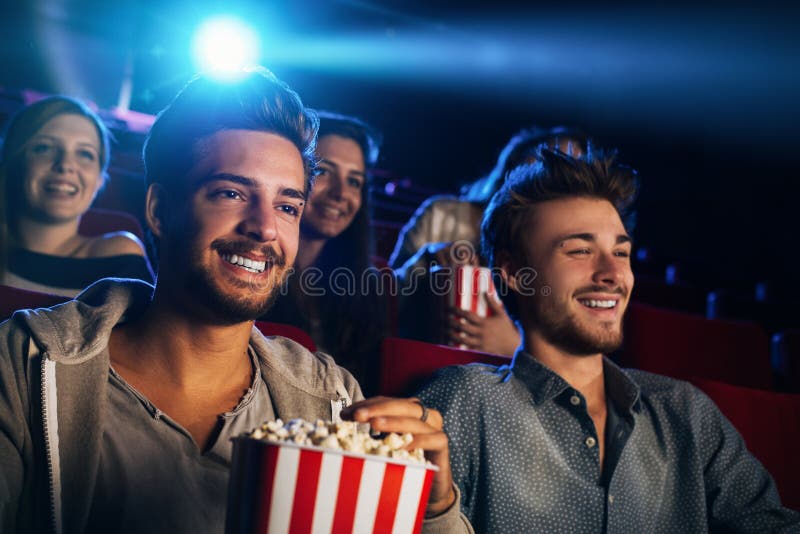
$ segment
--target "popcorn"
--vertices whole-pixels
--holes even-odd
[[[280,419],[264,423],[246,436],[253,439],[274,442],[290,442],[300,445],[327,448],[362,454],[370,454],[399,460],[426,463],[422,449],[407,450],[406,448],[413,440],[413,435],[409,433],[402,434],[388,433],[376,437],[370,434],[369,425],[346,421],[335,423],[318,420],[313,423],[300,419],[293,419],[285,423]]]

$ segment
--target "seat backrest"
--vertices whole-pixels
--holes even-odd
[[[769,340],[763,329],[754,322],[708,319],[700,316],[662,309],[634,302],[630,305],[625,323],[625,343],[618,362],[622,365],[678,378],[694,376],[755,388],[772,389],[774,384],[769,355]]]
[[[691,378],[690,381],[707,394],[742,435],[749,450],[759,460],[775,479],[783,504],[793,509],[800,510],[800,457],[797,453],[796,446],[800,441],[800,395],[780,393],[747,388],[705,379]]]
[[[631,298],[633,301],[694,314],[705,315],[707,295],[706,290],[690,286],[679,284],[669,284],[665,280],[646,276],[638,276],[636,280]]]
[[[381,350],[381,369],[379,391],[380,395],[401,396],[414,392],[434,371],[446,366],[473,363],[485,363],[495,365],[510,364],[511,357],[468,350],[464,350],[442,345],[438,345],[412,340],[391,337],[384,339]]]
[[[773,335],[771,347],[771,353],[773,369],[775,370],[780,387],[784,391],[796,393],[800,393],[800,329],[788,329]]]
[[[50,307],[63,302],[70,300],[70,297],[17,288],[0,284],[0,321],[3,321],[10,317],[14,312],[20,309],[28,309]]]
[[[118,231],[127,231],[138,237],[142,241],[144,238],[142,228],[138,220],[132,215],[126,212],[104,209],[94,208],[89,210],[82,216],[78,231],[81,235],[92,237]]]
[[[303,330],[295,326],[286,324],[263,321],[256,321],[255,326],[266,336],[280,336],[288,338],[300,344],[312,352],[316,351],[316,345],[310,335]]]

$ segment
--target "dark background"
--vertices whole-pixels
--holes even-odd
[[[214,13],[234,13],[254,25],[263,39],[261,62],[290,84],[310,106],[359,115],[383,131],[385,140],[380,167],[430,189],[449,190],[488,171],[508,138],[523,126],[564,124],[584,129],[602,146],[619,148],[621,160],[639,169],[642,182],[636,240],[669,259],[681,260],[731,284],[770,279],[793,293],[799,244],[797,214],[798,183],[796,126],[800,118],[800,9],[767,2],[700,4],[621,2],[447,2],[399,1],[222,2],[186,1],[148,2],[34,1],[4,6],[0,26],[0,84],[6,90],[27,88],[82,97],[107,110],[117,104],[126,68],[132,80],[131,110],[153,114],[163,107],[195,70],[189,53],[192,32],[203,18]]]

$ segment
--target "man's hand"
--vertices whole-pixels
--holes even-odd
[[[442,513],[454,503],[455,497],[450,466],[448,439],[442,429],[443,421],[441,414],[432,408],[427,409],[427,420],[422,422],[423,408],[418,399],[407,399],[380,397],[375,397],[353,404],[342,411],[342,418],[369,424],[373,430],[381,432],[410,433],[415,437],[407,449],[422,448],[427,459],[439,467],[439,471],[435,474],[425,516],[431,517]]]
[[[502,355],[513,356],[521,341],[519,332],[500,301],[493,296],[485,295],[484,297],[493,313],[490,317],[480,317],[474,313],[456,308],[451,308],[452,315],[449,320],[449,339],[453,345],[464,345],[469,349]]]

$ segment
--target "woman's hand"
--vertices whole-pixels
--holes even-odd
[[[483,295],[493,313],[488,317],[481,317],[474,313],[456,308],[451,308],[452,315],[449,320],[449,337],[451,344],[458,346],[463,345],[468,349],[497,354],[512,356],[521,343],[520,333],[508,315],[502,303],[493,296]]]
[[[442,429],[444,423],[441,415],[436,409],[424,408],[418,399],[411,398],[407,399],[401,398],[375,397],[350,405],[342,411],[342,418],[360,422],[367,422],[373,430],[381,432],[410,433],[415,437],[407,449],[422,448],[427,459],[439,467],[439,471],[435,474],[425,516],[431,517],[441,514],[454,504],[455,496],[449,459],[449,444],[447,436]],[[427,416],[423,422],[423,415]]]

